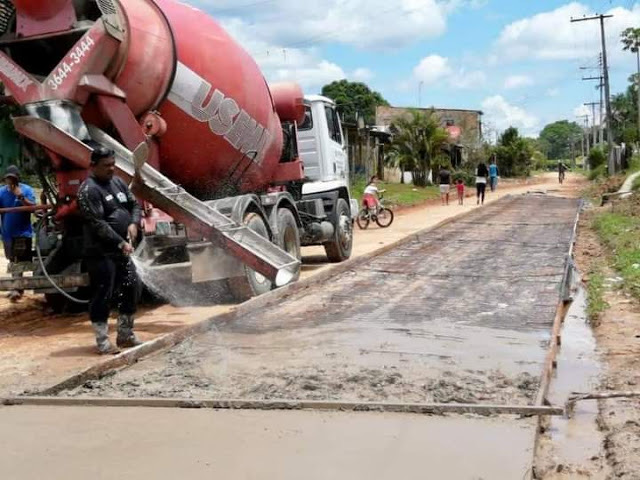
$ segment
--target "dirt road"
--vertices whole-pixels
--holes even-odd
[[[40,297],[29,296],[16,306],[4,299],[0,299],[0,394],[14,394],[41,389],[57,383],[72,374],[96,364],[102,360],[96,355],[91,330],[85,315],[76,316],[47,314],[43,301]],[[356,231],[354,257],[368,253],[406,236],[438,223],[443,220],[477,207],[472,199],[468,199],[463,207],[453,204],[447,207],[432,204],[399,212],[391,229],[383,230],[373,227],[366,231]],[[230,304],[201,307],[177,308],[166,305],[156,308],[147,309],[138,316],[137,327],[143,340],[149,340],[233,308]],[[494,194],[488,194],[487,205],[507,194],[524,193],[532,189],[552,190],[560,192],[574,192],[577,185],[581,184],[581,177],[572,177],[560,188],[554,174],[549,174],[530,185],[520,185],[501,188]],[[304,250],[305,260],[303,277],[330,267],[321,249],[308,248]]]

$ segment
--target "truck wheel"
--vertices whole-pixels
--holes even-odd
[[[353,245],[353,222],[351,215],[349,204],[344,199],[340,198],[336,205],[336,220],[334,238],[332,241],[324,244],[325,249],[328,259],[332,262],[342,262],[350,257]]]
[[[299,260],[301,259],[301,245],[299,231],[294,215],[288,208],[278,209],[277,216],[278,235],[277,240],[278,246],[295,258]],[[300,270],[299,269],[292,282],[297,281],[300,275]]]
[[[269,292],[272,288],[272,282],[264,276],[247,266],[243,266],[244,275],[240,277],[236,277],[228,279],[229,288],[233,296],[239,301],[245,301],[253,297]],[[268,230],[262,217],[256,213],[250,212],[245,215],[243,223],[251,229],[267,239],[268,237]]]

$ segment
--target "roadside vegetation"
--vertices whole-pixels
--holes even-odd
[[[600,316],[609,306],[604,298],[604,281],[605,277],[603,271],[603,265],[598,264],[593,266],[590,272],[588,272],[587,293],[587,314],[590,322],[596,327],[599,322]]]
[[[623,200],[616,205],[614,211],[602,212],[596,215],[592,223],[593,227],[612,258],[612,265],[622,278],[622,287],[629,292],[636,298],[640,300],[640,196],[636,194],[628,200]]]
[[[435,186],[418,187],[408,184],[384,183],[383,181],[379,186],[380,189],[385,189],[384,198],[384,202],[389,205],[407,207],[418,205],[430,200],[439,198],[439,189]],[[356,199],[360,200],[362,196],[368,180],[359,177],[352,185],[352,194]]]

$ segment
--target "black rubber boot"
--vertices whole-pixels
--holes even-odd
[[[121,314],[118,319],[117,334],[116,345],[121,348],[129,348],[141,345],[143,342],[138,339],[133,331],[134,323],[134,319],[132,315],[127,315]]]
[[[99,353],[104,355],[109,354],[113,354],[118,353],[119,350],[110,342],[108,335],[108,323],[92,323],[93,328],[95,333],[96,341]]]

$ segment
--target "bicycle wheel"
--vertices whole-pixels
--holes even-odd
[[[358,214],[356,221],[356,224],[357,222],[359,228],[364,230],[368,228],[370,221],[370,219],[368,211],[364,209],[362,209]]]
[[[391,210],[386,208],[381,208],[378,212],[376,219],[376,223],[382,228],[386,228],[390,226],[394,219],[394,215]]]

